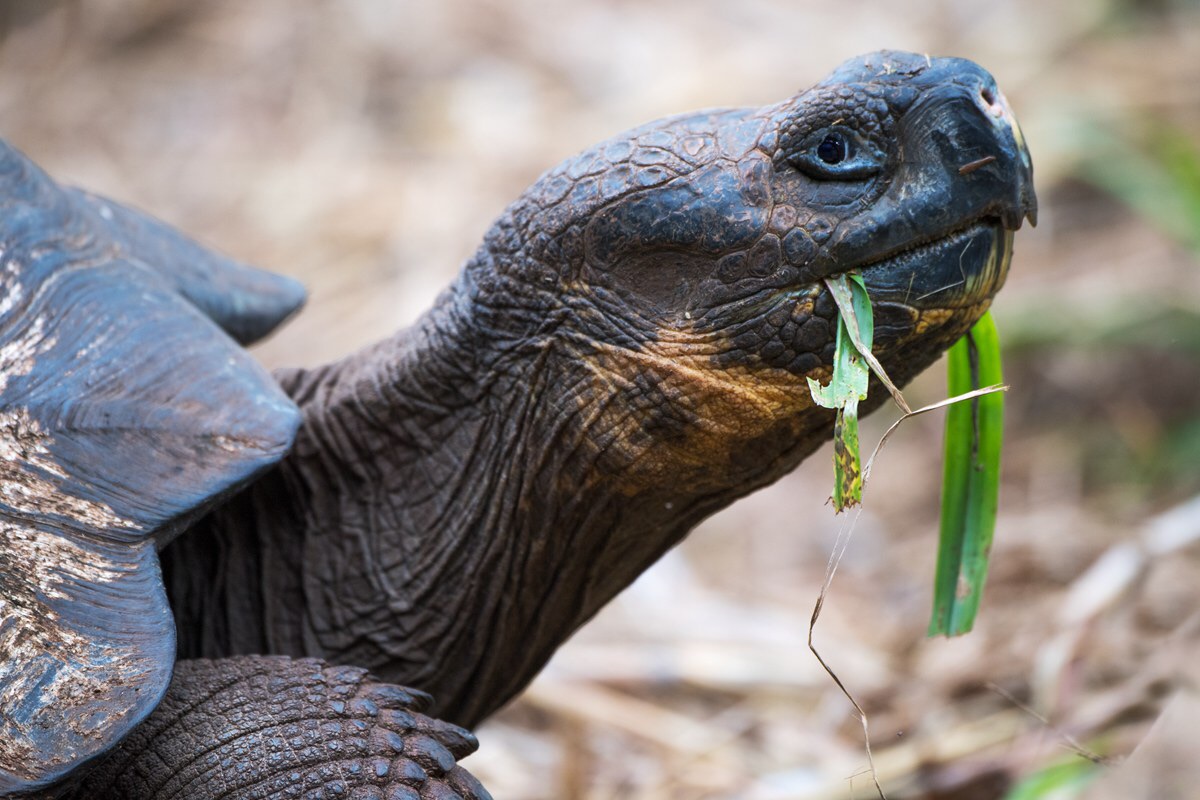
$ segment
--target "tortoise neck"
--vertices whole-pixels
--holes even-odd
[[[385,679],[421,688],[434,694],[441,716],[471,725],[520,692],[568,636],[684,534],[704,514],[656,496],[653,515],[597,462],[607,451],[589,423],[591,412],[611,401],[586,389],[589,371],[556,337],[498,334],[488,309],[479,307],[467,274],[414,327],[332,366],[281,373],[280,380],[302,409],[304,420],[292,453],[279,468],[204,524],[210,529],[181,539],[165,557],[185,655],[215,656],[255,652],[312,655],[368,668]]]

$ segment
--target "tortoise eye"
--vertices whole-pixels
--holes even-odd
[[[830,133],[825,136],[817,147],[816,152],[817,157],[826,164],[834,165],[840,163],[849,157],[849,144],[847,139],[838,133]]]
[[[872,177],[883,169],[886,155],[850,128],[839,125],[814,132],[803,141],[795,152],[788,156],[789,162],[799,170],[813,179],[825,181],[860,181]]]

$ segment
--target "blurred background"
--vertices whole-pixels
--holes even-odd
[[[890,3],[777,0],[576,0],[443,0],[427,3],[381,0],[5,0],[0,5],[0,134],[57,177],[146,209],[239,259],[301,278],[312,291],[308,309],[256,353],[267,365],[318,364],[393,332],[428,306],[504,206],[545,169],[589,144],[652,118],[702,107],[768,104],[814,82],[848,56],[885,47],[973,58],[994,72],[1022,122],[1034,159],[1042,210],[1039,228],[1020,232],[1009,283],[995,305],[1010,385],[1004,479],[991,578],[976,632],[957,641],[925,639],[936,545],[941,423],[933,414],[907,422],[878,461],[862,513],[814,634],[819,649],[868,712],[877,769],[890,797],[971,800],[1094,797],[1196,797],[1171,793],[1173,770],[1200,750],[1195,699],[1200,560],[1200,434],[1200,10],[1193,1],[967,0]],[[860,722],[805,646],[808,623],[840,523],[825,504],[832,476],[826,449],[782,481],[709,520],[564,648],[527,694],[479,730],[483,748],[466,763],[499,798],[871,798]],[[943,397],[943,371],[934,367],[907,392],[914,405]],[[875,442],[892,415],[885,409],[865,425],[864,442]],[[1167,704],[1185,732],[1151,727]],[[1154,732],[1129,762],[1107,771]]]

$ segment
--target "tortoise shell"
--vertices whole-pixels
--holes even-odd
[[[296,408],[265,371],[239,346],[265,335],[304,302],[300,284],[216,256],[157,221],[106,199],[58,185],[16,150],[0,142],[0,783],[0,796],[46,786],[109,749],[154,709],[169,682],[175,655],[174,623],[163,589],[156,550],[190,519],[279,460],[290,446],[299,420]]]

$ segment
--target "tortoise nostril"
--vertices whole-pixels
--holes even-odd
[[[993,85],[988,84],[981,87],[978,96],[979,103],[984,111],[994,117],[1001,118],[1005,116],[1005,101]]]

